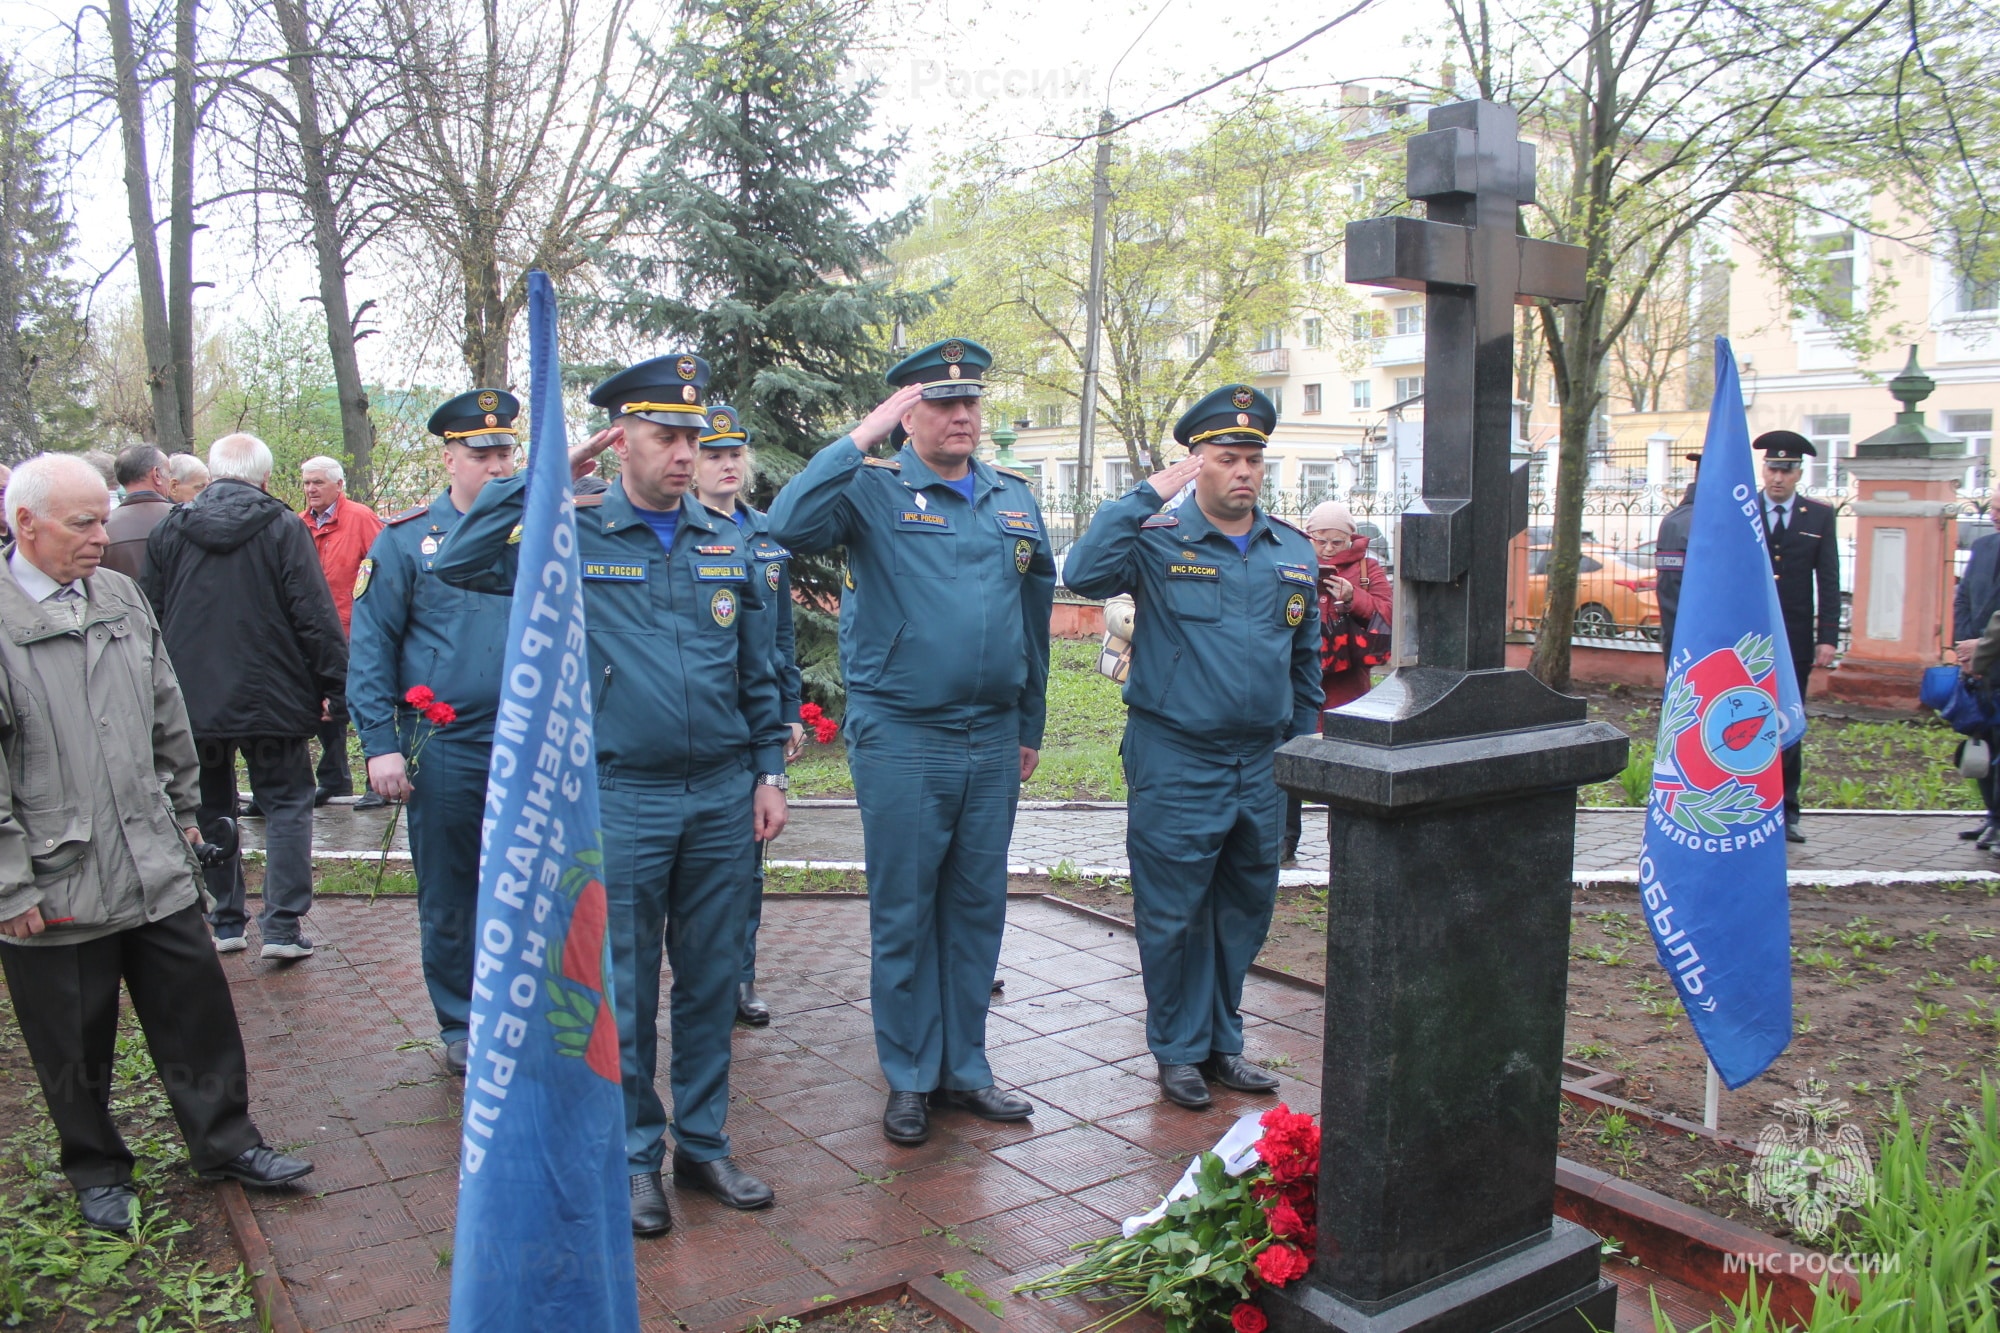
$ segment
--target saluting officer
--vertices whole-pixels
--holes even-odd
[[[694,489],[699,501],[712,512],[731,519],[749,542],[752,578],[762,581],[773,628],[774,665],[778,673],[782,714],[790,733],[785,756],[788,763],[797,757],[803,743],[803,727],[799,719],[801,679],[796,660],[796,639],[789,572],[790,551],[769,535],[767,516],[739,499],[749,473],[749,433],[736,409],[724,402],[710,405],[696,465]],[[762,858],[757,856],[748,894],[743,961],[737,992],[737,1020],[752,1026],[769,1025],[770,1007],[757,995],[755,980],[756,940],[760,926],[764,876]]]
[[[844,729],[864,833],[871,916],[871,1001],[879,1062],[890,1089],[882,1127],[891,1142],[912,1146],[929,1136],[928,1107],[955,1107],[996,1122],[1026,1119],[1033,1103],[995,1087],[985,1048],[986,1017],[1004,924],[1007,858],[1020,786],[1034,771],[1044,731],[1054,564],[1033,488],[1026,477],[976,460],[987,350],[967,339],[948,339],[921,349],[891,368],[886,378],[897,390],[846,436],[821,449],[777,497],[770,514],[772,536],[801,553],[846,546],[849,576],[840,616],[840,651],[848,698]],[[904,445],[893,459],[870,457],[869,450],[884,440]]]
[[[1211,1104],[1206,1079],[1243,1092],[1270,1092],[1279,1081],[1244,1059],[1240,996],[1247,971],[1266,938],[1274,906],[1285,827],[1285,794],[1274,781],[1274,752],[1286,739],[1316,731],[1322,698],[1316,555],[1305,534],[1260,510],[1265,447],[1278,415],[1269,397],[1247,385],[1233,385],[1206,395],[1181,417],[1173,433],[1190,454],[1102,508],[1066,556],[1065,583],[1087,597],[1133,596],[1136,615],[1122,755],[1128,788],[1128,849],[1147,1010],[1147,1036],[1166,1098],[1192,1110]],[[1192,497],[1168,506],[1191,480]]]
[[[434,501],[391,517],[361,563],[354,586],[348,706],[367,757],[368,784],[382,798],[408,802],[409,836],[417,884],[422,967],[451,1073],[464,1075],[476,928],[480,832],[505,650],[509,598],[452,587],[435,576],[439,548],[489,482],[515,473],[519,401],[506,391],[479,388],[440,405],[427,426],[442,442],[442,462],[450,484]],[[458,716],[424,742],[419,775],[406,757],[429,727],[404,701],[408,690],[426,686]]]
[[[662,940],[674,974],[671,1002],[674,1178],[736,1209],[756,1209],[772,1203],[771,1188],[733,1163],[725,1125],[745,886],[751,874],[753,841],[775,838],[785,824],[784,724],[761,582],[752,579],[748,545],[734,525],[685,500],[693,482],[709,366],[696,355],[671,355],[640,363],[600,383],[589,400],[608,409],[613,424],[572,453],[573,473],[611,446],[623,462],[621,476],[605,493],[577,499],[578,554],[585,596],[616,1009],[625,1102],[632,1227],[641,1236],[666,1232],[673,1219],[660,1179],[667,1117],[655,1087]],[[491,483],[444,548],[437,570],[448,582],[488,591],[512,590],[519,548],[508,541],[524,510],[521,481]]]
[[[1838,639],[1841,606],[1835,511],[1830,505],[1797,494],[1803,456],[1817,456],[1815,445],[1801,435],[1786,429],[1761,434],[1752,445],[1764,453],[1761,503],[1781,611],[1802,701],[1812,669],[1833,666]],[[1797,742],[1781,751],[1787,840],[1801,844],[1806,840],[1798,825],[1800,816],[1801,744]]]

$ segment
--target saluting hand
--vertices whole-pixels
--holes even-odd
[[[597,432],[583,443],[572,447],[569,452],[569,460],[573,481],[579,480],[593,473],[596,469],[598,456],[608,448],[625,437],[623,427],[613,425]]]
[[[865,451],[870,450],[890,436],[893,430],[921,395],[923,385],[913,384],[903,386],[877,406],[850,432],[850,436],[858,447]]]
[[[1191,455],[1151,475],[1146,481],[1163,500],[1172,499],[1192,481],[1202,468],[1203,458],[1198,454]]]

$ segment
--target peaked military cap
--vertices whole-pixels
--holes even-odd
[[[749,445],[749,435],[736,409],[725,403],[716,403],[709,407],[703,432],[699,440],[700,445],[706,447],[729,447],[733,445]]]
[[[632,415],[666,426],[706,430],[707,416],[702,399],[710,377],[709,363],[695,354],[669,354],[641,362],[602,381],[589,395],[590,404],[606,408],[611,418]]]
[[[941,399],[983,396],[983,376],[993,363],[992,353],[979,344],[967,339],[952,338],[933,343],[909,355],[890,369],[885,377],[889,384],[898,388],[914,384],[923,384],[922,398]]]
[[[503,390],[477,389],[452,398],[437,408],[427,423],[428,431],[448,442],[463,441],[472,449],[515,443],[515,422],[520,412],[520,402],[516,396]],[[484,438],[505,435],[508,439]]]
[[[1196,402],[1176,423],[1173,434],[1176,441],[1189,448],[1204,444],[1235,444],[1266,445],[1277,421],[1277,410],[1271,398],[1250,385],[1234,384],[1215,390]]]
[[[1774,465],[1787,463],[1796,464],[1805,456],[1817,456],[1817,448],[1805,437],[1790,430],[1775,430],[1760,435],[1753,443],[1753,448],[1765,452],[1765,463]]]

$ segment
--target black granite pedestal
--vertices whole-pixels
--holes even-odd
[[[1359,702],[1326,714],[1326,735],[1289,742],[1277,755],[1278,781],[1294,794],[1328,802],[1332,868],[1328,913],[1318,1254],[1307,1278],[1263,1297],[1273,1330],[1423,1333],[1611,1329],[1616,1293],[1599,1275],[1597,1237],[1553,1215],[1577,787],[1614,776],[1625,764],[1628,738],[1607,724],[1586,721],[1584,701],[1554,692],[1522,671],[1404,668]]]

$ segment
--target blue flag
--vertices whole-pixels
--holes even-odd
[[[1697,485],[1677,622],[1670,650],[1639,874],[1643,905],[1659,955],[1719,1076],[1733,1090],[1761,1074],[1787,1046],[1792,1032],[1789,910],[1781,751],[1803,739],[1806,722],[1776,593],[1736,365],[1728,341],[1717,338],[1713,400]]]
[[[635,1333],[639,1326],[605,892],[583,601],[557,353],[555,297],[546,274],[529,274],[531,448],[502,688],[486,797],[451,1308],[454,1333],[539,1333],[552,1328]]]

